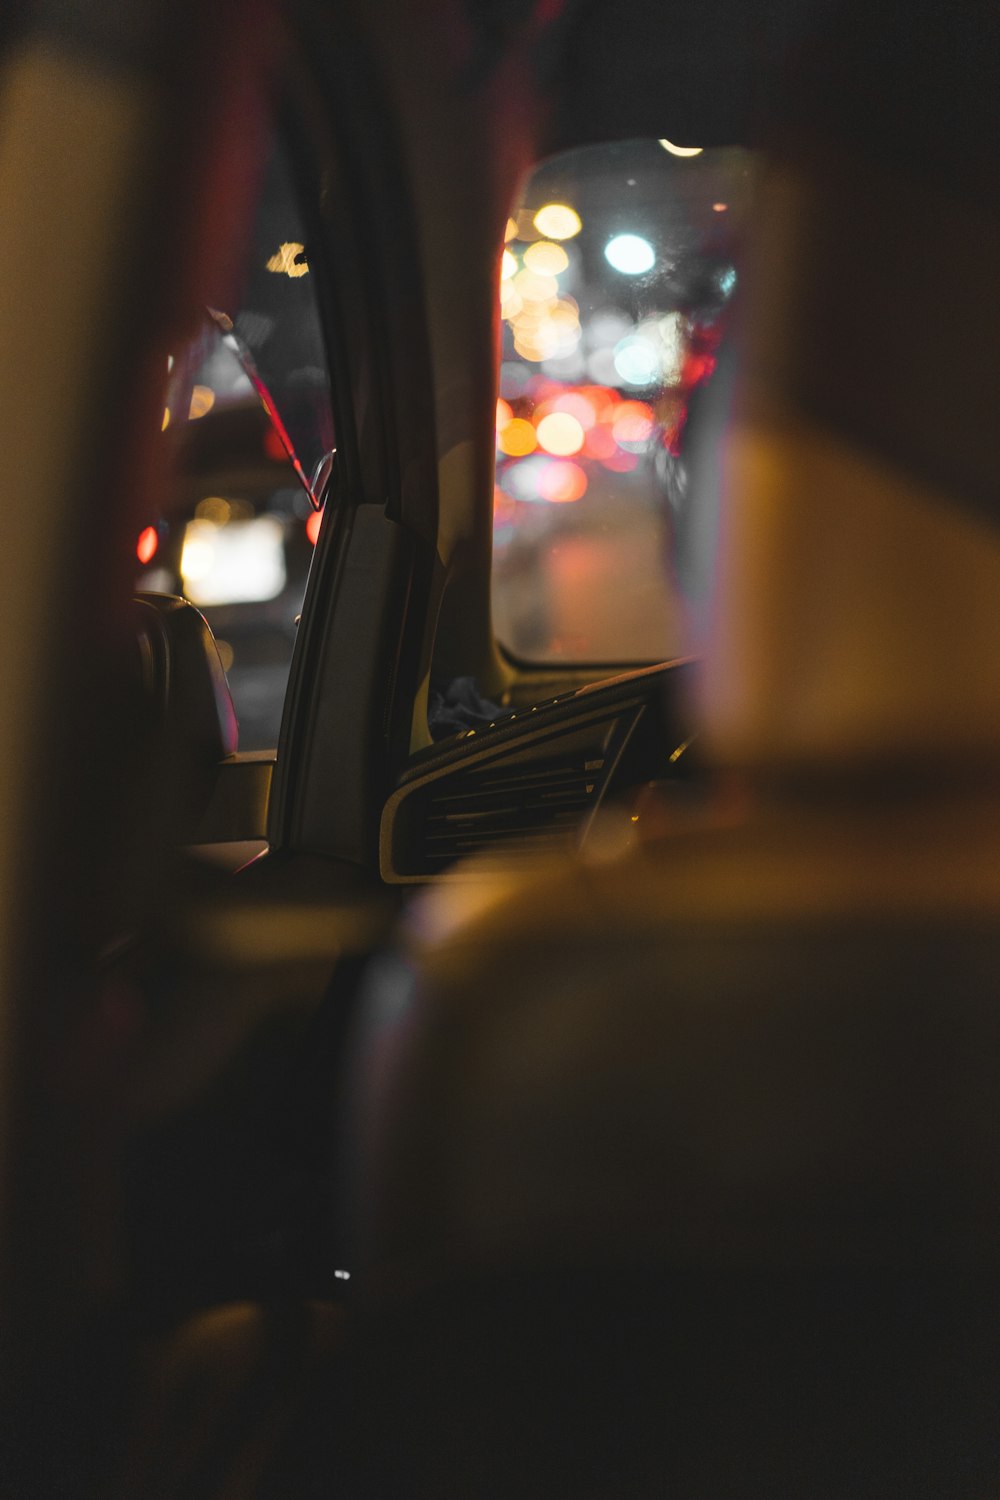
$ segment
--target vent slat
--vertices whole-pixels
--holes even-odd
[[[554,835],[574,831],[578,818],[572,817],[560,821],[541,825],[529,824],[511,824],[505,827],[490,828],[486,835],[486,843],[494,838],[498,839],[515,836],[535,838],[541,837],[550,832]],[[471,828],[455,828],[427,834],[426,841],[428,846],[439,846],[465,840],[483,841],[485,832],[480,828]]]
[[[542,815],[551,810],[557,811],[563,806],[583,806],[588,802],[593,791],[593,783],[583,788],[554,792],[542,798],[512,802],[508,799],[484,808],[468,799],[461,802],[453,801],[435,808],[429,814],[429,818],[436,821],[456,819],[466,817],[502,819],[504,816],[522,814],[529,809]]]
[[[595,748],[577,751],[569,760],[530,763],[523,768],[499,765],[471,768],[454,777],[444,778],[440,790],[431,790],[424,816],[424,860],[428,871],[442,869],[456,860],[497,847],[509,854],[571,848],[579,821],[598,793],[605,760]]]
[[[483,797],[508,795],[513,792],[525,794],[592,782],[598,778],[596,773],[576,769],[572,772],[560,777],[535,778],[530,781],[508,778],[481,785],[464,784],[435,795],[434,801],[445,801],[463,797]]]
[[[572,762],[554,763],[536,763],[528,768],[487,766],[471,768],[462,774],[462,781],[481,784],[496,780],[510,780],[523,784],[531,781],[597,772],[603,769],[604,759],[593,760],[581,757]]]

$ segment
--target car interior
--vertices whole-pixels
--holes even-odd
[[[121,0],[25,1],[0,20],[0,406],[8,468],[0,616],[5,712],[0,722],[0,1490],[5,1496],[174,1500],[676,1496],[681,1500],[981,1500],[1000,1493],[1000,1048],[996,430],[988,375],[997,341],[996,10],[977,0],[890,7],[839,0],[604,5],[588,0]]]

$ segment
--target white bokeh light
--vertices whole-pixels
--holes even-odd
[[[643,237],[633,234],[622,234],[615,237],[609,241],[604,250],[605,257],[611,266],[622,274],[637,275],[650,270],[655,263],[656,257],[652,245]]]

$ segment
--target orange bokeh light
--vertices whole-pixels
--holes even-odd
[[[157,552],[159,541],[157,529],[150,525],[143,529],[138,538],[136,548],[136,554],[139,562],[145,566],[150,562]]]
[[[307,537],[311,544],[315,546],[318,540],[323,518],[323,511],[318,510],[312,512],[307,519],[305,528]]]
[[[507,456],[520,457],[533,452],[537,445],[537,441],[535,430],[531,423],[522,418],[513,418],[506,425],[498,437],[498,446]]]

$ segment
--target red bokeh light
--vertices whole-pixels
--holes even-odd
[[[158,529],[151,525],[143,529],[138,538],[136,546],[136,554],[140,564],[148,565],[156,554],[159,543]]]
[[[324,512],[318,510],[311,513],[307,519],[305,527],[307,536],[310,542],[315,546],[318,540]]]

